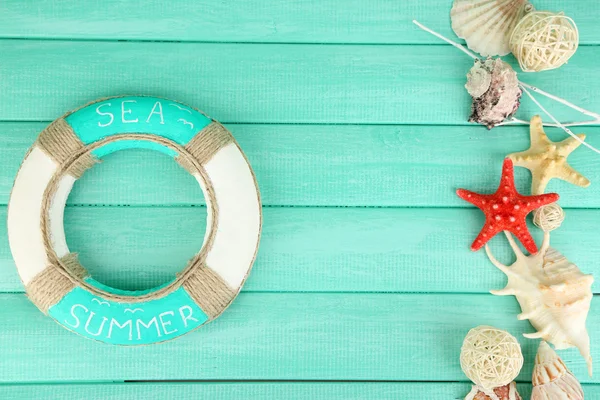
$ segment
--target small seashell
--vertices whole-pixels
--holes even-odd
[[[558,399],[581,400],[585,399],[582,387],[575,377],[556,353],[545,341],[542,341],[537,352],[532,378],[533,387],[531,400],[547,400]]]
[[[493,59],[489,59],[484,62],[476,60],[475,64],[467,74],[467,82],[465,87],[470,95],[474,98],[480,98],[490,89],[493,66]]]
[[[514,381],[509,384],[493,389],[493,391],[487,393],[476,386],[473,386],[472,390],[465,398],[465,400],[522,400],[522,398],[518,392]],[[495,396],[495,398],[491,396]]]
[[[467,90],[472,97],[472,112],[469,121],[479,123],[485,125],[490,129],[516,113],[520,105],[520,100],[522,92],[518,84],[517,74],[510,65],[498,58],[494,59],[489,58],[484,61],[477,59],[474,65],[467,75],[467,83],[465,86]]]
[[[587,363],[589,375],[592,376],[592,359],[590,353],[590,340],[586,327],[586,320],[593,296],[591,288],[594,278],[590,275],[583,274],[578,267],[553,248],[549,247],[549,233],[545,233],[542,247],[539,252],[528,256],[523,254],[508,232],[506,235],[517,259],[511,267],[502,264],[494,257],[486,245],[486,251],[493,264],[508,276],[508,283],[504,289],[491,292],[496,295],[515,295],[523,312],[517,318],[521,320],[527,319],[538,332],[523,335],[531,339],[542,339],[551,343],[558,349],[577,347]]]
[[[511,51],[509,41],[512,31],[525,14],[533,8],[527,0],[455,0],[451,12],[452,28],[459,38],[465,39],[468,47],[484,56],[491,56],[506,55]]]

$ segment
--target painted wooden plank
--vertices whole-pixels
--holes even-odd
[[[436,43],[433,37],[416,33],[411,21],[416,18],[449,35],[453,35],[450,28],[449,13],[452,4],[450,0],[431,0],[426,2],[415,0],[400,1],[388,0],[361,1],[325,0],[315,3],[293,0],[274,2],[266,0],[232,0],[224,2],[186,0],[167,5],[159,0],[122,2],[117,0],[87,3],[71,0],[60,3],[6,0],[0,4],[0,37],[17,38],[51,38],[155,40],[229,42],[242,42],[359,43],[390,43],[399,44]],[[581,32],[581,44],[599,44],[600,30],[592,12],[597,4],[592,0],[570,2],[566,0],[545,0],[538,8],[564,12],[575,19]]]
[[[256,173],[264,205],[320,206],[375,206],[466,207],[470,205],[455,196],[455,188],[463,187],[482,192],[494,191],[499,178],[502,158],[510,152],[524,150],[529,146],[528,126],[502,127],[491,131],[479,126],[464,127],[320,125],[227,125],[243,147]],[[130,150],[111,155],[84,175],[76,184],[68,204],[81,205],[202,205],[202,192],[193,178],[169,158],[155,152]],[[10,191],[22,158],[46,123],[5,123],[0,123],[0,204],[7,204]],[[560,192],[562,207],[600,208],[600,156],[582,147],[570,156],[569,162],[592,181],[592,187],[584,189],[559,181],[552,181],[547,190]],[[522,168],[517,168],[518,187],[524,193],[530,193],[530,173]],[[586,127],[576,131],[588,133],[588,142],[600,149],[600,127]],[[548,128],[547,132],[553,140],[562,140],[567,135],[556,128]]]
[[[421,398],[446,400],[463,398],[469,390],[468,383],[364,383],[360,382],[336,383],[301,383],[256,382],[252,383],[138,383],[110,384],[8,385],[0,386],[0,395],[4,399],[26,399],[33,398],[44,392],[45,400],[118,400],[125,399],[130,400],[163,399],[195,400],[200,397],[221,400],[242,398],[246,399],[327,400],[351,400],[376,399],[381,400],[414,399]],[[586,392],[588,396],[598,391],[595,385],[586,385]],[[519,388],[521,394],[526,393],[528,385],[522,384]]]
[[[472,253],[468,247],[483,224],[483,215],[475,210],[441,209],[363,209],[265,208],[264,213],[264,226],[260,249],[255,265],[244,290],[275,292],[449,292],[482,293],[501,288],[506,284],[506,277],[489,262],[483,251]],[[171,279],[202,246],[205,208],[75,208],[66,209],[66,234],[71,250],[79,252],[83,263],[97,280],[126,289],[143,289],[153,287]],[[600,277],[598,238],[595,234],[599,211],[587,210],[569,210],[563,227],[552,235],[552,244],[586,272]],[[11,257],[4,227],[5,209],[0,209],[0,292],[19,292],[23,290]],[[494,253],[504,262],[510,263],[513,257],[504,237],[500,236],[491,242]]]
[[[518,305],[514,299],[489,295],[443,294],[396,294],[242,293],[222,317],[206,326],[179,339],[159,345],[125,348],[107,345],[76,336],[43,315],[21,294],[0,294],[0,355],[1,382],[42,382],[57,381],[82,382],[116,380],[374,380],[383,381],[464,381],[465,377],[460,369],[458,358],[463,337],[470,328],[479,324],[489,324],[509,331],[519,337],[526,362],[519,379],[529,381],[538,341],[527,340],[520,335],[532,330],[527,321],[517,321]],[[581,381],[598,384],[600,378],[588,378],[584,361],[574,349],[561,351],[561,357]],[[600,331],[600,314],[592,312],[588,318],[588,328],[594,344]],[[598,346],[592,346],[592,356],[597,360],[600,356]],[[593,299],[592,308],[599,307],[597,299]]]
[[[164,399],[176,398],[180,400],[197,400],[199,396],[216,400],[245,399],[327,400],[354,400],[375,399],[379,400],[420,399],[436,400],[463,399],[470,389],[470,385],[466,382],[456,383],[442,383],[396,382],[392,383],[368,382],[346,382],[342,383],[322,382],[295,382],[291,383],[271,382],[237,382],[149,383],[68,384],[12,384],[0,386],[0,394],[3,399],[25,399],[34,398],[43,392],[45,400],[145,400],[149,398]],[[585,395],[589,398],[600,396],[600,386],[593,384],[583,384]],[[520,383],[517,388],[523,399],[528,399],[532,390],[529,383]]]
[[[457,124],[465,125],[468,118],[470,99],[463,86],[473,60],[449,45],[425,46],[231,44],[109,42],[87,42],[20,40],[1,40],[0,47],[3,61],[0,65],[0,76],[11,77],[0,81],[0,120],[53,120],[67,111],[96,98],[127,93],[145,94],[176,99],[198,107],[222,122],[285,123]],[[525,75],[528,82],[589,109],[600,111],[600,82],[596,79],[598,68],[598,54],[593,46],[580,49],[567,66],[553,71]],[[538,112],[537,106],[525,98],[520,112],[526,119]],[[564,111],[553,105],[552,109],[563,120],[581,119],[579,114]]]

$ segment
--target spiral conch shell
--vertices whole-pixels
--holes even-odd
[[[556,353],[554,352],[546,342],[542,341],[539,346],[532,377],[533,388],[531,400],[550,400],[557,399],[584,400],[584,395],[583,390],[579,382]]]
[[[492,255],[490,249],[486,245],[486,251],[493,264],[508,276],[508,284],[504,289],[491,292],[497,295],[515,295],[523,312],[517,318],[521,320],[528,319],[537,332],[532,334],[524,334],[525,337],[533,339],[540,338],[551,343],[558,349],[577,347],[587,363],[589,374],[592,375],[592,359],[590,355],[590,341],[586,326],[586,321],[592,298],[592,290],[593,276],[584,274],[572,263],[557,251],[549,246],[549,233],[545,234],[542,247],[538,253],[527,256],[522,253],[510,234],[505,233],[517,258],[515,263],[510,267],[502,264]]]
[[[452,27],[457,36],[465,40],[468,47],[484,56],[507,55],[510,51],[510,37],[515,27],[525,14],[533,8],[527,0],[454,0],[451,15]]]

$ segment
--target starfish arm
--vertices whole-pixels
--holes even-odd
[[[481,249],[489,240],[499,233],[501,229],[497,225],[493,225],[491,222],[486,222],[486,223],[474,241],[471,246],[471,251],[477,251]]]
[[[529,168],[528,164],[526,161],[526,157],[527,157],[531,154],[529,149],[526,151],[510,153],[506,157],[512,160],[514,164],[514,165],[523,167],[528,168]]]
[[[538,249],[536,244],[533,238],[529,232],[526,225],[524,220],[522,223],[515,226],[515,227],[509,231],[514,234],[516,238],[520,241],[528,252],[532,254],[537,253]]]
[[[543,129],[543,125],[541,117],[538,115],[536,115],[530,119],[530,131],[531,149],[541,145],[545,145],[550,143],[548,138]]]
[[[558,178],[566,181],[572,184],[582,187],[587,187],[592,183],[588,179],[568,164],[565,164],[561,170],[561,173],[556,176]]]
[[[523,207],[527,214],[528,213],[538,208],[548,204],[553,203],[559,200],[559,195],[555,193],[547,193],[549,194],[544,194],[532,196],[522,196],[522,200],[523,200],[527,203]]]
[[[566,157],[578,147],[582,144],[581,142],[572,137],[570,137],[557,144],[557,151],[560,156]],[[577,134],[577,136],[582,141],[586,139],[586,134]]]
[[[547,185],[551,179],[548,175],[543,173],[536,170],[532,170],[532,182],[531,191],[533,195],[540,195],[544,193]]]
[[[508,191],[516,191],[515,187],[514,178],[514,172],[513,161],[509,158],[505,158],[503,164],[501,179],[499,186],[499,190],[503,188]]]
[[[464,200],[472,204],[481,209],[484,205],[489,197],[489,195],[483,195],[478,193],[463,189],[458,189],[456,192],[459,197]]]

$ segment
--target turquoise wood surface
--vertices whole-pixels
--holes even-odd
[[[42,391],[48,400],[86,400],[90,398],[100,398],[104,400],[145,400],[149,398],[168,398],[172,396],[182,400],[195,400],[199,398],[208,398],[216,400],[228,400],[234,398],[303,400],[308,398],[318,400],[356,400],[371,399],[386,400],[409,399],[460,399],[464,397],[464,385],[459,383],[431,383],[427,384],[398,382],[390,383],[233,383],[147,383],[113,384],[25,385],[12,385],[7,388],[7,394],[16,398],[32,398]],[[600,386],[583,384],[586,396],[600,396]],[[532,389],[526,384],[518,384],[518,392],[527,400]]]
[[[0,359],[3,382],[19,382],[169,380],[358,381],[465,381],[457,358],[464,336],[470,328],[478,324],[487,324],[509,330],[520,339],[526,363],[518,379],[524,382],[530,380],[533,361],[538,343],[522,338],[522,333],[533,332],[528,322],[517,320],[518,304],[511,298],[480,294],[437,294],[342,293],[241,293],[223,316],[201,328],[179,338],[156,346],[123,347],[111,346],[78,337],[39,312],[23,294],[0,294],[3,307],[0,311],[3,332],[0,353],[11,356]],[[581,381],[588,383],[600,383],[600,376],[588,377],[584,361],[576,349],[561,351],[561,356]],[[588,323],[591,339],[595,342],[600,331],[600,313],[590,313]],[[68,368],[38,368],[32,375],[31,358],[56,366],[68,361]],[[591,357],[600,358],[600,347],[594,345]],[[600,301],[594,298],[592,308],[600,307]],[[15,360],[24,360],[16,366]]]
[[[105,400],[145,400],[149,398],[168,398],[172,396],[182,400],[195,400],[199,398],[208,398],[216,400],[228,400],[234,398],[303,400],[308,398],[318,400],[356,400],[371,399],[386,400],[409,399],[462,399],[464,395],[464,385],[459,383],[431,383],[427,384],[399,382],[389,383],[277,383],[243,383],[232,382],[228,383],[147,383],[113,384],[25,385],[12,385],[7,388],[7,394],[16,398],[33,398],[42,391],[48,400],[85,400],[96,397]],[[600,386],[583,384],[585,394],[591,398],[600,395]],[[528,400],[531,390],[528,384],[518,384],[518,392]]]
[[[172,98],[174,92],[182,103],[193,104],[221,123],[278,123],[467,125],[470,97],[464,89],[465,75],[474,62],[468,56],[448,45],[366,45],[187,43],[98,41],[92,46],[86,41],[48,41],[15,39],[0,41],[0,52],[4,60],[0,65],[0,76],[11,76],[0,83],[0,119],[22,121],[51,120],[98,97],[119,95],[126,93]],[[582,46],[565,67],[540,74],[523,74],[523,80],[591,109],[600,109],[599,84],[595,46]],[[525,101],[518,114],[527,118],[540,111],[531,101]],[[581,118],[580,114],[555,107],[557,117],[566,120]],[[413,27],[414,36],[429,35]],[[446,12],[438,18],[448,18]]]
[[[502,157],[511,152],[529,148],[528,128],[523,126],[500,128],[490,131],[481,126],[446,126],[440,127],[405,125],[253,125],[227,124],[249,158],[260,185],[263,204],[269,206],[454,207],[466,208],[470,205],[455,195],[455,189],[461,187],[479,191],[495,191],[500,175]],[[183,206],[203,204],[201,191],[195,180],[170,158],[153,152],[132,150],[126,153],[115,153],[89,171],[77,183],[68,201],[72,205],[158,205]],[[11,123],[0,123],[0,204],[6,204],[19,165],[28,148],[46,123]],[[600,157],[582,148],[571,155],[568,162],[591,180],[592,185],[585,190],[557,180],[552,180],[547,189],[560,192],[562,206],[572,208],[600,208],[600,186],[592,184],[600,180]],[[515,173],[519,190],[523,192],[530,190],[530,174],[526,169],[516,168]],[[600,128],[585,126],[575,131],[588,133],[588,142],[600,149]],[[546,131],[554,141],[566,137],[556,128],[550,128]]]
[[[63,2],[59,8],[52,1],[25,2],[18,0],[4,0],[0,5],[0,38],[51,38],[156,40],[181,41],[300,43],[352,43],[397,44],[438,43],[433,37],[415,34],[411,21],[416,18],[447,35],[453,35],[448,21],[449,0],[429,0],[425,2],[416,0],[374,0],[367,2],[359,0],[324,0],[308,5],[302,0],[231,0],[220,2],[205,0],[182,0],[167,4],[160,0],[131,0],[124,4],[119,0],[106,0],[102,2],[80,2],[73,0]],[[591,1],[545,0],[534,3],[538,9],[565,10],[575,19],[581,31],[581,41],[586,44],[600,44],[600,30]]]
[[[491,324],[511,331],[522,343],[526,365],[518,378],[521,394],[528,399],[535,342],[519,336],[533,330],[526,321],[517,321],[518,306],[513,297],[498,298],[487,293],[504,285],[506,277],[490,264],[482,252],[472,254],[468,247],[483,222],[483,215],[455,196],[456,187],[488,192],[496,188],[504,155],[529,147],[528,129],[522,125],[491,130],[468,124],[469,99],[462,85],[472,60],[411,25],[413,17],[453,38],[448,18],[452,0],[296,1],[249,0],[207,1],[29,1],[3,0],[0,9],[0,399],[97,399],[321,399],[461,399],[471,388],[457,361],[464,333],[477,324]],[[8,196],[19,164],[38,132],[51,120],[98,97],[126,94],[149,95],[178,99],[225,123],[244,149],[256,173],[265,207],[263,236],[257,261],[243,293],[220,319],[175,341],[159,345],[128,348],[109,346],[76,336],[41,314],[24,296],[8,247],[5,225]],[[64,215],[68,243],[97,280],[122,289],[146,289],[170,280],[202,245],[206,211],[197,182],[169,157],[146,150],[130,150],[109,155],[76,183]],[[562,10],[575,19],[580,29],[582,46],[570,63],[557,71],[521,75],[521,79],[600,113],[599,7],[594,0],[536,0],[537,9]],[[558,191],[568,214],[564,226],[552,236],[552,244],[586,271],[599,277],[600,157],[580,148],[569,161],[593,182],[588,190],[553,181],[548,189]],[[577,350],[559,353],[584,385],[588,400],[600,396],[600,377],[589,378]],[[588,322],[595,360],[599,360],[600,304],[594,298]],[[502,262],[512,261],[505,239],[495,238],[491,245]],[[600,125],[574,129],[588,134],[588,142],[600,148]],[[527,193],[531,178],[525,169],[516,169],[518,189]],[[543,101],[563,120],[582,119],[563,107]],[[518,115],[525,120],[539,110],[526,98]],[[547,130],[554,141],[566,137],[557,129]]]
[[[506,282],[505,275],[491,265],[483,252],[472,253],[468,247],[484,221],[483,214],[473,209],[423,208],[291,208],[269,207],[264,209],[264,226],[259,254],[244,291],[259,292],[399,292],[487,293],[491,289],[501,288]],[[198,207],[147,208],[143,207],[69,207],[66,211],[66,234],[70,249],[79,253],[82,261],[94,276],[111,286],[133,289],[150,288],[170,280],[202,246],[206,209]],[[597,210],[568,210],[568,216],[562,228],[552,236],[552,244],[579,265],[593,271],[600,256],[596,236],[581,232],[594,232],[598,223]],[[0,290],[7,292],[23,291],[9,251],[5,229],[0,231]],[[500,260],[509,263],[513,259],[506,240],[500,236],[491,242],[494,253]],[[5,219],[5,208],[0,208],[0,222]],[[533,231],[540,242],[539,232]]]

